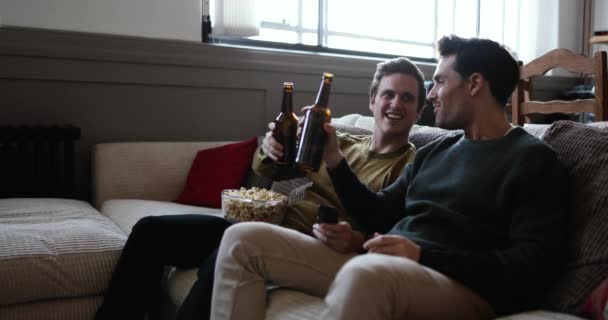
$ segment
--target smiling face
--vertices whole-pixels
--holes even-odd
[[[399,73],[395,73],[383,77],[379,82],[378,89],[375,96],[371,97],[369,107],[374,116],[375,122],[375,128],[374,135],[382,135],[382,139],[404,139],[409,133],[409,131],[414,123],[420,116],[422,110],[418,111],[418,99],[422,99],[418,93],[419,84],[415,77],[408,75]]]
[[[432,104],[434,110],[436,125],[441,128],[448,129],[462,129],[467,127],[473,120],[473,111],[468,100],[466,80],[462,78],[460,74],[454,70],[455,55],[450,55],[440,59],[433,77],[434,81],[434,86],[427,96],[427,98]]]

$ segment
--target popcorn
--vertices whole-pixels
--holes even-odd
[[[241,221],[261,221],[275,223],[280,223],[283,217],[287,201],[287,196],[276,192],[267,190],[263,188],[256,188],[246,189],[242,187],[239,189],[230,189],[222,191],[222,208],[224,216],[230,220]]]

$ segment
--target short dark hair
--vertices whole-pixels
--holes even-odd
[[[418,103],[417,110],[421,110],[425,103],[426,91],[424,84],[424,76],[420,69],[415,64],[405,57],[397,57],[377,64],[377,65],[369,91],[369,95],[370,99],[376,96],[379,84],[383,77],[398,73],[412,76],[418,81]]]
[[[461,38],[455,35],[445,36],[438,40],[437,45],[440,56],[444,57],[450,55],[455,54],[454,70],[458,72],[464,79],[475,73],[480,73],[488,81],[492,95],[500,103],[505,104],[513,91],[519,79],[519,65],[510,52],[505,47],[494,41],[488,39],[474,38]]]

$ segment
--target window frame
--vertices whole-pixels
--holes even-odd
[[[299,42],[302,42],[302,33],[317,33],[317,45],[312,45],[300,43],[292,43],[250,39],[244,37],[221,35],[214,35],[212,32],[207,35],[205,42],[220,45],[241,46],[252,48],[269,49],[322,54],[327,54],[344,55],[354,57],[364,57],[380,59],[388,59],[400,56],[404,56],[416,62],[437,63],[437,57],[428,58],[424,57],[390,54],[356,50],[334,48],[326,46],[328,36],[344,36],[355,39],[377,40],[400,44],[425,46],[433,48],[434,42],[429,43],[425,42],[414,41],[388,38],[379,36],[371,36],[332,31],[327,30],[327,17],[326,12],[328,4],[328,0],[318,0],[318,25],[317,30],[305,28],[301,24],[301,16],[297,25],[287,25],[275,22],[265,21],[260,21],[260,28],[267,28],[275,30],[291,31],[296,33]],[[476,36],[480,35],[480,28],[481,0],[474,0],[476,3]],[[438,25],[438,4],[439,0],[433,0],[434,4],[434,10],[433,33],[437,39]],[[299,0],[298,16],[302,14],[301,0]],[[205,39],[205,31],[203,31],[204,37]]]

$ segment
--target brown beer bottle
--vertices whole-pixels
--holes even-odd
[[[320,167],[324,148],[327,136],[323,127],[325,122],[329,121],[331,113],[328,106],[330,90],[334,75],[330,73],[324,73],[320,88],[315,103],[306,113],[302,131],[300,137],[297,155],[295,162],[298,169],[306,171],[312,171],[317,172]]]
[[[288,166],[292,166],[296,155],[296,144],[297,136],[298,120],[296,116],[293,112],[293,103],[292,94],[294,85],[290,82],[285,82],[283,85],[283,97],[281,111],[274,122],[275,126],[273,132],[273,136],[283,147],[283,157],[275,162],[278,164]]]

